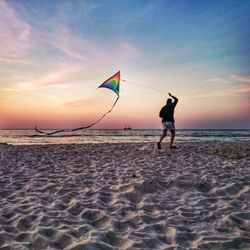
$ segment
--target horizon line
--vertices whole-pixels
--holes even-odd
[[[249,128],[176,128],[176,130],[250,130],[250,126]],[[127,130],[123,128],[90,128],[88,129],[82,129],[85,130]],[[0,130],[36,130],[33,128],[0,128]],[[162,130],[162,128],[131,128],[131,130]],[[61,128],[59,128],[43,128],[43,130],[57,130]],[[72,132],[74,132],[73,130]]]

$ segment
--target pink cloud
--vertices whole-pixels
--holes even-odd
[[[36,87],[44,87],[53,85],[57,85],[68,84],[73,81],[72,76],[76,75],[78,71],[80,71],[82,67],[77,65],[75,66],[65,66],[61,68],[54,72],[47,74],[45,77],[34,83]]]
[[[74,77],[82,68],[82,66],[80,65],[69,66],[67,65],[58,65],[57,69],[51,72],[39,79],[40,78],[33,79],[29,81],[23,82],[18,83],[16,86],[10,87],[6,87],[2,89],[3,91],[10,92],[30,91],[42,88],[50,87],[65,88],[66,88],[76,81]]]
[[[96,99],[88,99],[86,100],[78,100],[70,102],[64,104],[66,107],[73,108],[83,107],[92,103],[94,103],[92,102]]]
[[[244,87],[246,88],[241,88],[236,91],[238,93],[250,93],[250,87]]]
[[[54,33],[52,34],[44,33],[42,41],[51,45],[63,53],[71,59],[78,61],[78,60],[87,65],[85,66],[95,65],[101,62],[102,66],[105,61],[105,65],[109,65],[109,58],[112,54],[113,57],[133,59],[138,59],[140,56],[140,50],[133,44],[127,41],[123,41],[117,44],[113,44],[112,46],[103,46],[98,43],[98,41],[93,41],[80,37],[78,37],[70,32],[64,25],[54,24]],[[114,64],[111,60],[110,64]]]
[[[207,81],[211,82],[220,83],[224,83],[232,85],[230,86],[232,87],[223,90],[220,94],[221,96],[221,94],[225,96],[230,95],[237,93],[241,94],[250,93],[250,76],[248,75],[230,75],[230,76],[223,78],[216,78],[207,80]],[[213,96],[214,96],[220,93],[218,92],[213,94],[211,95]],[[211,94],[209,93],[208,92],[207,96],[210,96]]]
[[[248,93],[246,94],[250,93],[250,76],[244,75],[246,76],[238,75],[231,75],[230,77],[232,80],[237,82],[238,84],[238,85],[240,84],[241,86],[237,86],[238,88],[236,91],[236,93],[244,94]]]
[[[0,17],[0,55],[3,59],[3,57],[11,58],[15,59],[19,55],[29,48],[30,48],[32,44],[30,38],[31,34],[31,30],[29,25],[18,17],[18,15],[14,9],[5,1],[0,1],[0,10],[1,14]]]
[[[54,34],[44,34],[45,39],[45,43],[46,42],[50,44],[68,56],[73,59],[89,62],[93,59],[95,59],[98,57],[104,56],[105,53],[103,49],[96,44],[85,39],[76,37],[77,36],[73,36],[67,28],[61,25],[55,25],[55,30]]]

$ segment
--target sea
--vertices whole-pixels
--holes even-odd
[[[0,143],[5,143],[15,145],[49,144],[71,144],[94,143],[116,143],[139,142],[157,142],[161,133],[161,129],[134,129],[130,130],[118,129],[88,129],[74,132],[62,133],[50,136],[39,134],[34,130],[0,130]],[[176,129],[176,142],[181,142],[190,141],[194,142],[205,141],[242,141],[246,141],[250,140],[250,129]],[[165,141],[170,140],[167,137]],[[47,132],[51,132],[48,129]]]

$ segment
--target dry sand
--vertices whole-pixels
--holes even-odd
[[[0,249],[156,249],[250,249],[250,141],[244,142],[205,142],[177,143],[178,149],[170,150],[166,146],[159,152],[152,143],[89,144],[73,145],[34,145],[24,146],[0,145]]]

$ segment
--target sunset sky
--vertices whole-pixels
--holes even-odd
[[[0,128],[32,128],[36,125],[40,128],[72,128],[92,123],[111,107],[116,98],[116,94],[107,89],[96,89],[102,82],[120,70],[121,78],[130,82],[121,82],[120,99],[112,112],[94,128],[123,128],[126,124],[136,128],[161,128],[161,121],[158,115],[161,108],[166,102],[169,92],[178,97],[179,101],[175,111],[176,128],[250,128],[250,0],[207,0],[201,1],[183,0],[73,0],[69,1],[33,0],[0,0]]]

